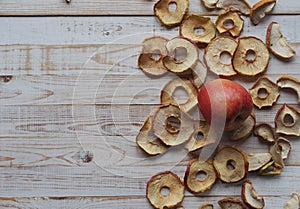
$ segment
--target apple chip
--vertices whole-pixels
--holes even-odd
[[[259,137],[263,142],[272,143],[276,142],[275,141],[275,136],[274,129],[270,124],[266,123],[258,123],[260,124],[256,124],[253,132],[254,134],[255,135]]]
[[[277,140],[277,144],[278,144],[280,151],[281,149],[282,159],[284,160],[288,158],[291,150],[291,144],[289,140],[283,137],[279,137]]]
[[[249,90],[249,92],[251,95],[254,105],[255,105],[260,109],[263,107],[268,107],[273,105],[277,100],[279,96],[280,95],[278,85],[273,82],[266,77],[260,77],[255,83]]]
[[[167,42],[166,47],[168,52],[168,56],[163,57],[163,63],[166,68],[170,71],[178,74],[186,72],[196,64],[198,60],[198,48],[192,43],[188,40],[184,38],[178,37],[176,37]]]
[[[194,14],[189,14],[184,20],[180,26],[180,35],[189,39],[198,44],[206,44],[208,43],[215,37],[216,33],[216,28],[211,18],[198,15]]]
[[[233,67],[231,60],[234,53],[237,47],[237,45],[236,41],[232,38],[228,36],[220,36],[213,39],[214,40],[210,43],[209,43],[205,49],[204,58],[205,62],[207,66],[210,70],[211,71],[217,75],[222,76],[228,76],[226,77],[232,76],[237,74]],[[229,56],[230,60],[229,61],[224,59],[223,56]]]
[[[281,149],[277,142],[277,141],[272,145],[270,146],[269,151],[272,156],[272,160],[273,160],[275,166],[279,168],[283,168],[284,166],[282,150]]]
[[[201,0],[202,3],[204,7],[211,10],[211,9],[215,9],[216,7],[216,3],[217,5],[218,0]]]
[[[170,27],[174,26],[179,25],[184,17],[188,10],[189,4],[188,0],[160,0],[154,4],[154,13],[158,18],[161,22],[163,24]],[[173,11],[172,6],[176,7]]]
[[[255,37],[242,37],[239,39],[238,46],[233,57],[233,64],[234,68],[239,74],[247,76],[255,76],[262,73],[267,69],[270,57],[269,51],[268,50],[265,44],[259,39]]]
[[[274,22],[270,23],[267,30],[266,39],[266,44],[270,51],[277,57],[284,60],[289,59],[295,56],[296,52],[295,51],[287,41],[281,32],[279,24],[277,22]]]
[[[192,193],[196,194],[204,192],[208,190],[213,186],[217,179],[216,171],[215,170],[212,164],[212,162],[208,161],[199,161],[199,159],[194,159],[189,162],[187,169],[185,173],[184,182],[187,189]]]
[[[247,158],[249,163],[248,171],[256,171],[260,169],[268,163],[272,159],[272,155],[268,152],[264,153],[251,153],[247,154]]]
[[[221,34],[228,33],[232,36],[234,37],[238,37],[241,33],[243,29],[244,23],[244,21],[237,12],[232,11],[228,10],[223,13],[219,14],[219,15],[216,21],[216,27],[219,33]]]
[[[282,170],[282,168],[276,166],[274,161],[271,161],[265,165],[259,170],[259,174],[261,175],[268,176],[280,175]]]
[[[230,133],[229,138],[230,140],[235,141],[239,141],[247,139],[252,133],[256,122],[256,118],[254,114],[254,112],[252,112],[248,117],[242,124],[239,128]]]
[[[300,207],[300,198],[298,194],[296,193],[292,193],[292,195],[291,199],[289,199],[285,205],[284,209],[299,209]]]
[[[197,208],[200,209],[214,209],[214,208],[213,204],[209,203],[205,203],[201,205]]]
[[[258,2],[251,8],[250,14],[250,18],[253,24],[256,25],[268,14],[272,11],[276,3],[276,0],[262,0]]]
[[[254,188],[252,182],[249,180],[248,180],[244,182],[242,186],[242,199],[247,206],[254,209],[260,209],[264,208],[265,204],[264,202],[264,198],[258,195],[258,194]]]
[[[281,76],[277,81],[277,85],[281,88],[287,88],[292,89],[297,93],[298,99],[298,103],[300,103],[300,84],[299,80],[294,77],[290,76]]]
[[[183,183],[178,176],[170,171],[167,171],[156,174],[147,182],[146,195],[148,200],[153,207],[159,209],[172,208],[178,206],[179,206],[183,199],[184,198],[185,188]],[[168,194],[161,194],[164,189],[168,191]]]
[[[158,138],[154,136],[152,129],[152,116],[150,115],[148,115],[142,127],[141,128],[139,133],[136,138],[137,145],[143,150],[150,155],[156,155],[165,153],[167,151],[168,147],[161,142]]]
[[[238,182],[239,181],[243,179],[247,176],[248,166],[248,161],[245,154],[244,155],[243,151],[233,146],[223,146],[225,147],[220,148],[214,158],[213,163],[219,177],[221,181],[228,183]]]
[[[218,203],[221,208],[222,209],[247,209],[247,208],[242,201],[234,197],[228,197],[218,201]]]
[[[154,37],[147,38],[143,41],[142,46],[142,51],[138,59],[138,65],[142,71],[143,70],[146,73],[150,75],[156,76],[160,76],[166,73],[167,71],[162,62],[162,58],[167,55],[167,51],[165,47],[165,46],[168,41],[166,38],[158,36],[152,36]]]
[[[200,89],[203,85],[205,82],[207,75],[207,68],[204,63],[202,63],[199,59],[196,64],[196,65],[191,68],[192,73],[192,77],[193,83],[196,87],[198,89]]]
[[[249,15],[250,13],[250,8],[251,8],[249,4],[246,0],[219,0],[216,5],[217,8],[221,8],[226,10],[230,9],[232,10],[241,12],[242,14]]]
[[[300,113],[294,108],[293,107],[286,104],[285,104],[281,106],[281,107],[278,111],[275,118],[275,125],[276,133],[279,133],[287,135],[300,136]]]

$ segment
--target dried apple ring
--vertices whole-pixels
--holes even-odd
[[[253,132],[254,134],[255,135],[259,137],[262,141],[269,143],[274,143],[276,141],[275,138],[274,129],[270,124],[266,123],[258,123],[260,124],[256,124]]]
[[[196,194],[204,192],[208,190],[213,186],[217,179],[216,171],[215,170],[212,164],[212,162],[208,161],[199,161],[199,159],[193,159],[188,163],[186,172],[185,173],[184,182],[187,189],[192,193]],[[197,178],[200,177],[201,179]]]
[[[183,183],[178,176],[170,171],[167,171],[156,174],[147,182],[146,195],[146,196],[151,205],[155,208],[159,209],[172,208],[180,205],[183,200],[185,191],[185,188]],[[168,190],[169,194],[162,194],[162,193],[163,188],[164,189]]]
[[[265,44],[259,39],[255,37],[250,36],[248,37],[243,37],[239,39],[238,46],[235,53],[233,57],[233,64],[234,68],[239,74],[247,76],[255,76],[264,72],[267,68],[269,63],[270,55],[268,50]]]
[[[172,103],[177,103],[182,111],[186,112],[187,113],[188,112],[197,105],[197,95],[198,91],[197,90],[191,82],[190,80],[179,78],[175,78],[165,85],[161,92],[161,104],[165,104],[164,105]],[[186,101],[182,103],[178,103],[174,97],[174,94],[176,90],[181,89],[183,90],[187,93],[188,97]]]
[[[275,118],[275,125],[276,133],[280,133],[282,134],[289,135],[300,136],[300,114],[297,110],[292,107],[288,105],[285,104],[281,106],[281,107],[278,111]]]
[[[232,62],[227,62],[222,59],[223,58],[221,57],[226,55],[231,57],[230,61],[231,60],[237,47],[237,45],[236,41],[232,38],[228,36],[219,36],[214,39],[209,43],[205,49],[204,58],[206,64],[210,71],[211,71],[216,74],[216,75],[229,77],[237,74],[233,67]]]
[[[300,84],[299,80],[294,77],[290,76],[284,76],[280,77],[277,81],[277,85],[281,88],[288,88],[292,89],[297,93],[298,97],[298,101],[300,104]]]
[[[155,76],[160,76],[166,73],[168,71],[167,70],[163,64],[162,59],[163,57],[167,55],[167,51],[165,47],[165,46],[168,41],[168,39],[158,36],[154,36],[149,38],[144,39],[143,43],[142,44],[142,51],[138,59],[138,65],[142,71],[143,70],[146,73]]]
[[[217,8],[221,8],[227,10],[232,10],[241,12],[243,14],[248,15],[250,14],[250,10],[251,6],[249,4],[246,0],[219,0],[216,5]]]
[[[170,27],[178,25],[182,22],[182,20],[187,12],[188,10],[189,4],[188,0],[159,0],[154,6],[154,13],[158,18],[161,22],[163,24]],[[171,4],[176,6],[176,9],[174,10],[170,9]]]
[[[260,209],[264,208],[265,204],[264,199],[263,197],[258,195],[258,194],[254,188],[252,182],[249,180],[247,180],[243,183],[242,188],[242,195],[241,195],[244,202],[250,208],[256,209]]]
[[[270,13],[274,7],[276,3],[276,0],[262,0],[253,5],[252,9],[251,7],[250,15],[250,19],[254,25],[256,25],[264,18],[266,14]]]
[[[242,201],[234,197],[228,197],[218,201],[218,203],[221,209],[247,209],[247,208]]]
[[[247,176],[248,166],[248,162],[245,154],[241,150],[236,147],[232,146],[225,146],[218,150],[218,151],[214,158],[213,163],[216,170],[221,181],[228,183],[238,182],[239,181],[243,179]]]
[[[232,11],[228,10],[230,11],[226,11],[223,13],[221,13],[218,17],[216,21],[216,27],[218,31],[220,34],[227,33],[234,37],[238,37],[241,33],[243,29],[244,23],[244,21],[237,12]]]
[[[166,48],[168,52],[168,56],[163,57],[163,63],[166,68],[171,72],[179,74],[182,73],[186,72],[196,64],[199,56],[198,53],[198,48],[192,43],[188,40],[184,38],[178,37],[176,37],[167,42],[166,47]],[[177,57],[180,52],[181,54],[180,58]]]
[[[180,26],[180,35],[189,39],[196,43],[201,44],[206,44],[208,43],[215,37],[216,33],[216,29],[215,25],[211,19],[211,18],[198,15],[194,14],[189,14],[184,20]],[[197,30],[204,30],[199,33],[197,33]]]
[[[263,107],[269,107],[273,105],[277,100],[279,96],[280,95],[278,85],[273,82],[266,77],[260,77],[255,83],[249,90],[249,92],[252,98],[254,105],[255,105],[260,109]]]
[[[248,117],[242,124],[242,126],[237,129],[231,133],[230,132],[229,139],[233,141],[238,141],[247,139],[252,133],[256,122],[256,118],[254,112],[252,112]]]
[[[272,145],[270,146],[269,151],[269,152],[272,156],[272,160],[274,161],[274,165],[279,168],[283,168],[284,166],[282,150],[281,149],[277,142],[277,141]]]

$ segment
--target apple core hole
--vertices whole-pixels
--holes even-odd
[[[226,164],[227,169],[232,170],[234,170],[236,167],[236,162],[233,160],[228,160]]]
[[[197,180],[204,181],[207,177],[207,173],[204,171],[199,171],[196,176]]]
[[[169,116],[166,120],[166,129],[169,133],[174,134],[179,132],[181,124],[181,122],[178,118],[173,116]]]
[[[205,31],[206,30],[202,27],[195,27],[194,29],[194,33],[198,35],[202,35]]]
[[[289,127],[294,125],[295,123],[295,121],[291,114],[287,113],[286,113],[283,118],[283,123],[285,126],[289,126]]]
[[[223,22],[223,26],[227,29],[232,29],[234,26],[234,21],[231,19],[227,19]]]
[[[161,195],[165,197],[169,195],[170,193],[170,188],[166,186],[165,186],[163,187],[162,187],[160,191]]]
[[[198,141],[203,140],[204,136],[204,134],[200,131],[199,131],[195,134],[194,138]]]
[[[221,63],[225,64],[226,65],[230,65],[232,63],[231,59],[232,61],[232,57],[230,53],[226,51],[222,51],[224,52],[221,52],[220,57]]]
[[[250,49],[248,51],[247,49],[246,56],[246,60],[249,62],[254,62],[256,59],[256,52],[254,50]]]
[[[169,13],[170,12],[175,12],[177,8],[177,6],[176,2],[170,2],[168,6]]]
[[[174,93],[173,91],[173,95],[172,95],[176,103],[181,104],[183,104],[187,102],[189,98],[188,93],[184,87],[180,86],[178,86],[177,88],[176,86]]]
[[[152,51],[152,55],[151,58],[156,61],[159,61],[161,58],[161,54],[160,50],[156,49]]]
[[[180,63],[181,62],[182,62],[186,59],[187,55],[187,49],[184,47],[179,47],[175,48],[175,61]]]
[[[266,99],[268,97],[269,93],[266,88],[259,88],[258,91],[258,97],[261,99]]]

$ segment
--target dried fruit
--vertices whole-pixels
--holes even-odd
[[[298,194],[294,193],[292,193],[292,196],[290,200],[289,199],[285,205],[284,209],[299,209],[300,207],[300,198]]]
[[[207,66],[212,72],[220,76],[232,76],[237,74],[233,67],[232,63],[230,58],[230,62],[226,61],[224,61],[223,56],[227,56],[232,57],[237,47],[237,43],[236,42],[233,38],[226,36],[219,36],[214,39],[209,43],[205,49],[204,59]]]
[[[142,50],[140,55],[138,59],[138,66],[146,73],[150,75],[156,76],[160,76],[166,73],[167,71],[162,62],[162,58],[167,55],[167,51],[165,47],[165,46],[168,41],[166,38],[158,36],[152,36],[154,37],[147,38],[143,41],[142,46]]]
[[[207,69],[205,65],[199,60],[198,60],[196,64],[191,68],[192,73],[192,77],[193,83],[196,87],[198,89],[200,89],[204,83],[206,79],[207,75]]]
[[[288,88],[292,89],[297,93],[298,97],[298,101],[300,104],[300,84],[299,80],[294,77],[290,76],[284,76],[280,77],[277,81],[277,85],[281,88]]]
[[[148,200],[154,208],[160,209],[171,208],[178,206],[182,201],[184,197],[185,190],[183,182],[180,179],[177,175],[169,171],[165,171],[167,172],[162,172],[155,175],[147,182],[146,195]],[[167,189],[169,193],[166,195],[162,194],[162,189]]]
[[[266,77],[260,77],[255,83],[249,90],[250,93],[254,104],[255,105],[260,109],[263,107],[268,107],[273,105],[277,100],[279,96],[280,95],[278,85],[273,82]]]
[[[165,105],[160,106],[156,112],[153,117],[153,131],[154,135],[160,139],[163,143],[167,145],[172,146],[178,145],[188,141],[194,132],[194,128],[192,120],[183,112],[180,109],[177,105],[173,104]]]
[[[242,13],[242,14],[249,15],[250,13],[250,8],[251,8],[249,4],[246,0],[219,0],[216,5],[217,8],[221,8],[226,10],[231,9],[235,11],[238,11]]]
[[[227,33],[234,37],[238,37],[241,33],[243,29],[244,23],[244,21],[237,12],[232,11],[228,10],[223,13],[219,14],[219,15],[216,21],[216,27],[218,31],[220,34]]]
[[[156,155],[165,153],[167,151],[168,147],[161,142],[158,138],[154,136],[152,129],[152,119],[153,119],[151,115],[148,115],[142,127],[141,128],[139,133],[136,138],[137,145],[143,150],[150,155]]]
[[[201,193],[208,190],[213,186],[217,179],[216,171],[215,170],[212,164],[212,162],[208,161],[199,161],[199,159],[194,159],[189,162],[187,169],[185,173],[184,182],[187,189],[192,193]],[[203,175],[205,177],[203,177],[199,175]]]
[[[244,182],[242,186],[242,200],[243,200],[245,204],[251,208],[256,209],[260,209],[264,208],[265,204],[264,202],[264,198],[258,195],[258,194],[254,188],[252,182],[249,180],[248,180]]]
[[[283,160],[287,159],[289,156],[291,149],[291,144],[289,140],[283,137],[279,137],[277,140],[277,145],[278,143],[279,148],[281,151],[282,156]]]
[[[284,167],[284,164],[282,156],[282,151],[277,142],[277,141],[272,145],[270,146],[269,151],[272,156],[272,159],[274,163],[275,167],[282,168]]]
[[[254,112],[252,112],[248,117],[242,124],[242,126],[235,130],[229,135],[229,139],[233,141],[238,141],[246,139],[251,135],[254,128],[256,122],[256,118],[254,114]]]
[[[274,143],[275,141],[275,136],[274,129],[270,124],[266,123],[260,123],[256,125],[255,124],[254,132],[253,130],[254,135],[258,136],[262,141],[269,143]]]
[[[270,13],[274,7],[276,3],[276,0],[262,0],[258,2],[251,8],[250,14],[250,18],[253,24],[256,25],[266,16],[266,14]]]
[[[192,43],[186,39],[180,37],[176,37],[167,42],[166,47],[168,52],[168,56],[163,57],[163,63],[166,68],[170,71],[178,74],[186,72],[196,64],[198,60],[198,48]],[[181,53],[180,59],[179,57],[179,53]]]
[[[228,197],[218,201],[218,203],[221,208],[222,209],[247,209],[247,208],[242,201],[234,197]]]
[[[197,208],[199,209],[213,209],[214,208],[213,204],[209,203],[206,203],[202,204],[202,205]]]
[[[270,23],[267,30],[266,39],[266,44],[269,50],[276,56],[281,59],[289,59],[293,57],[296,53],[295,51],[287,41],[281,32],[279,24],[277,22],[274,22]]]
[[[274,161],[271,161],[265,165],[259,170],[259,174],[262,175],[270,176],[279,175],[281,174],[282,168],[276,166]]]
[[[201,0],[201,1],[205,8],[206,7],[208,9],[215,9],[216,7],[216,3],[217,5],[218,0]]]
[[[154,4],[154,13],[158,18],[161,22],[163,24],[170,27],[174,26],[179,25],[184,17],[188,10],[189,4],[188,0],[160,0]],[[177,6],[175,10],[170,9],[171,5]]]
[[[270,56],[269,52],[265,44],[259,39],[255,37],[243,37],[239,39],[238,46],[235,53],[233,57],[233,64],[234,68],[239,74],[247,76],[255,76],[259,74],[264,72],[267,68],[269,62]]]
[[[300,136],[300,114],[297,110],[290,106],[286,104],[285,104],[281,106],[281,107],[278,111],[275,118],[275,125],[276,133],[281,133],[287,135],[289,135]]]
[[[272,157],[270,153],[266,152],[267,153],[253,153],[247,154],[247,158],[249,163],[249,166],[248,171],[256,171],[260,169],[264,166],[270,161]]]
[[[221,148],[220,148],[214,158],[213,163],[216,170],[221,181],[228,183],[238,182],[239,181],[243,179],[247,176],[248,167],[248,163],[247,159],[245,155],[241,150],[236,147],[225,146]]]
[[[180,35],[189,39],[198,44],[206,44],[208,43],[215,37],[216,33],[216,28],[211,18],[198,15],[194,14],[189,14],[184,20],[180,26]],[[201,30],[198,34],[197,30]]]

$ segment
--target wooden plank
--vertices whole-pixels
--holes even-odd
[[[11,0],[0,3],[0,15],[5,16],[12,16],[45,15],[113,15],[153,15],[153,6],[156,1],[150,1],[134,0],[128,1],[120,0],[116,1],[102,0],[101,2],[94,0],[71,1],[71,4],[66,4],[65,1],[55,0],[50,0],[46,1],[40,0],[26,0],[22,1]],[[300,10],[300,6],[298,2],[293,0],[287,0],[283,1],[278,1],[275,8],[273,13],[280,14],[299,14]],[[190,0],[190,12],[195,12],[203,14],[208,14],[207,10],[205,10],[198,0]],[[249,0],[249,3],[253,4],[258,0]]]

